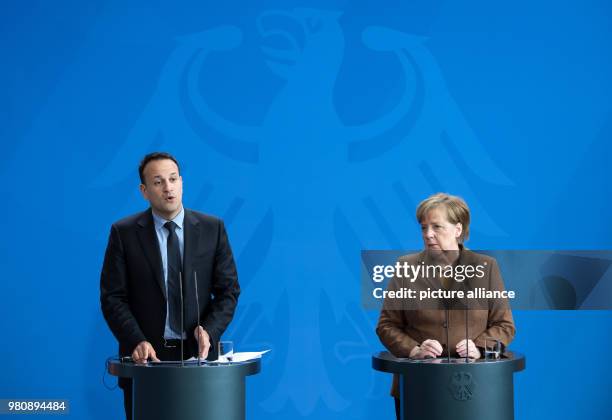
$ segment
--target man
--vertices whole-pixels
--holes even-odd
[[[216,357],[216,345],[233,316],[240,291],[235,264],[223,222],[219,219],[183,208],[182,201],[182,179],[177,161],[171,154],[156,152],[145,156],[139,166],[140,190],[143,196],[151,204],[149,209],[121,220],[112,225],[101,274],[101,308],[109,327],[119,343],[119,355],[131,356],[134,362],[143,364],[150,360],[179,360],[182,340],[185,358],[196,356],[212,359]],[[121,378],[118,385],[124,390],[124,402],[127,420],[132,418],[132,380]],[[182,288],[184,307],[183,331],[181,331],[180,294]]]

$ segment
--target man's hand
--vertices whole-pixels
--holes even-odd
[[[211,344],[209,335],[206,331],[202,326],[198,326],[194,331],[194,336],[199,343],[199,358],[207,358],[210,348]],[[199,340],[198,338],[199,335]]]
[[[472,359],[479,359],[481,356],[480,352],[472,340],[467,340],[467,347],[466,344],[466,340],[464,339],[457,344],[456,349],[457,353],[462,357],[468,357]]]
[[[416,359],[435,358],[441,355],[443,350],[441,344],[436,340],[428,339],[423,341],[420,346],[414,347],[409,356],[411,358]]]
[[[136,347],[132,353],[132,358],[134,362],[139,364],[143,364],[147,363],[148,359],[151,358],[151,360],[159,362],[159,360],[156,356],[156,353],[153,347],[150,343],[146,341],[141,341]]]

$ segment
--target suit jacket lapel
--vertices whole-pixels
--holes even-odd
[[[152,210],[150,209],[143,213],[137,222],[139,226],[138,233],[138,237],[146,258],[151,266],[152,270],[155,274],[155,278],[165,299],[167,300],[167,296],[165,284],[163,276],[163,269],[159,245],[152,215]]]

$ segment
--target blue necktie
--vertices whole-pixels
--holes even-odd
[[[169,309],[169,323],[172,330],[182,335],[180,319],[180,283],[179,273],[181,272],[182,266],[178,237],[175,230],[177,226],[172,220],[164,224],[169,233],[167,240],[167,290]]]

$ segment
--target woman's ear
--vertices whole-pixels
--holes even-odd
[[[460,223],[458,223],[454,226],[456,227],[455,236],[457,239],[461,237],[462,233],[462,224]]]

